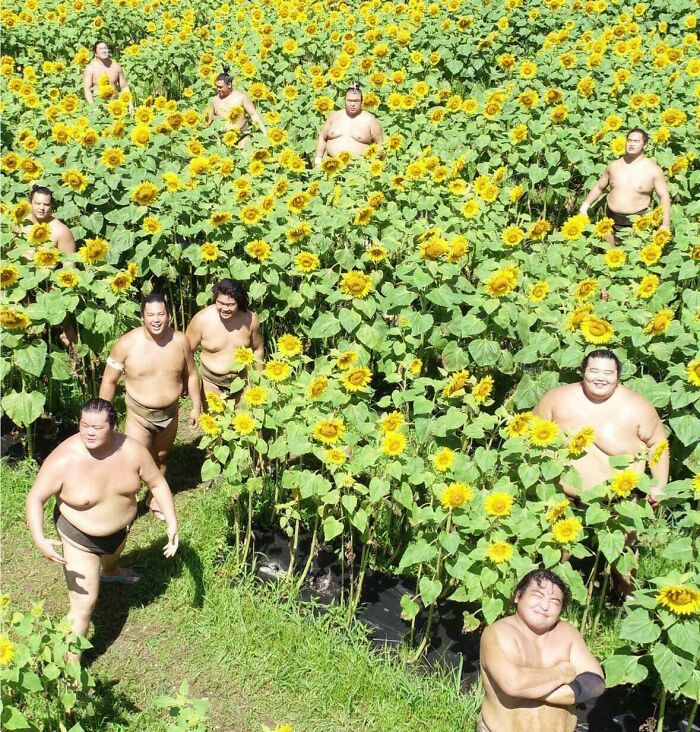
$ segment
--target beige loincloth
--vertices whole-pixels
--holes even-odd
[[[201,362],[199,366],[199,371],[201,378],[205,381],[215,385],[220,388],[227,390],[235,378],[239,375],[238,372],[234,372],[226,374],[218,374],[211,371]]]
[[[168,406],[160,408],[153,408],[143,405],[137,401],[126,391],[125,396],[126,410],[144,419],[149,424],[146,428],[151,434],[156,434],[165,430],[177,416],[179,404],[179,399]]]

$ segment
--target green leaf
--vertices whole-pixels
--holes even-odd
[[[60,695],[59,700],[67,713],[74,707],[77,700],[77,696],[73,691],[69,691]]]
[[[44,692],[44,688],[40,677],[35,672],[28,670],[22,672],[20,676],[20,686],[26,691],[30,693]],[[49,680],[53,680],[58,677],[59,673],[56,665],[52,663],[47,665],[43,675]]]
[[[72,363],[68,354],[61,352],[53,352],[49,354],[51,373],[51,379],[58,381],[69,380],[73,375]]]
[[[26,427],[36,420],[42,414],[45,403],[45,395],[37,391],[31,392],[32,393],[11,391],[5,394],[0,402],[0,404],[12,421],[19,425]]]
[[[420,607],[410,595],[405,594],[401,596],[400,603],[402,609],[401,614],[401,619],[408,621],[412,620],[417,615],[420,610]]]
[[[657,643],[654,648],[652,655],[653,662],[659,674],[662,683],[669,691],[674,692],[678,690],[689,678],[694,668],[692,662],[676,654],[669,648],[665,645],[661,643]]]
[[[325,312],[318,317],[309,330],[309,338],[328,338],[334,336],[340,331],[341,325],[337,318],[331,313]]]
[[[637,608],[628,615],[623,622],[620,629],[620,638],[632,641],[638,645],[649,644],[657,640],[660,636],[661,630],[652,620],[648,612],[641,608]]]
[[[504,606],[503,600],[501,598],[487,597],[482,602],[482,611],[485,619],[488,624],[492,624],[496,620],[503,614]]]
[[[560,561],[561,557],[561,551],[552,547],[548,546],[544,546],[541,551],[542,560],[545,568],[549,568],[554,566]]]
[[[3,706],[2,715],[2,728],[6,730],[31,730],[32,727],[22,713],[16,708],[12,706]]]
[[[39,377],[42,373],[46,362],[47,352],[47,345],[45,341],[41,340],[37,340],[32,342],[21,348],[15,349],[14,354],[13,353],[15,362],[20,369],[34,376]]]
[[[518,467],[518,476],[524,487],[528,488],[536,483],[540,475],[540,471],[537,465],[529,465],[525,463],[521,463]]]
[[[673,417],[669,419],[670,425],[678,439],[686,446],[690,446],[697,442],[700,434],[700,419],[693,415],[687,414],[679,417]]]
[[[693,561],[693,556],[692,541],[690,537],[682,537],[673,541],[662,551],[661,556],[666,559],[679,562],[686,563]]]
[[[694,655],[700,651],[700,627],[697,621],[691,618],[679,620],[667,630],[669,639],[673,644],[678,649]]]
[[[352,333],[362,321],[362,317],[355,311],[348,308],[344,308],[339,311],[338,318],[343,327],[348,333]]]
[[[599,547],[606,558],[610,563],[614,562],[620,555],[624,549],[625,537],[623,531],[610,531],[604,530],[597,533]]]
[[[480,366],[492,366],[496,364],[501,353],[501,346],[497,342],[485,339],[477,339],[469,343],[468,350],[475,363]]]
[[[423,602],[426,607],[432,604],[436,601],[442,590],[442,583],[438,580],[434,580],[424,576],[420,580],[419,585],[420,595]]]
[[[201,473],[202,481],[208,481],[213,479],[220,475],[221,471],[221,466],[216,462],[208,458],[204,462],[202,466]]]
[[[400,572],[407,567],[416,564],[428,563],[434,559],[437,554],[437,550],[434,546],[429,544],[423,539],[419,539],[408,546],[403,555],[398,568]]]
[[[607,687],[613,687],[622,684],[630,684],[635,685],[640,683],[648,676],[648,669],[640,663],[639,657],[630,655],[618,654],[607,657],[602,665],[605,671],[605,679]]]
[[[343,530],[343,523],[332,516],[328,516],[323,520],[324,541],[328,542],[341,534]]]
[[[366,531],[368,524],[368,514],[363,508],[359,508],[350,518],[351,523],[360,533],[364,533]]]

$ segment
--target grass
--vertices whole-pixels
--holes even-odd
[[[155,707],[155,698],[173,692],[183,680],[188,681],[191,697],[206,697],[211,701],[210,724],[214,729],[259,732],[261,725],[292,724],[296,732],[385,731],[429,729],[438,732],[473,731],[480,702],[478,691],[460,695],[457,678],[447,672],[420,673],[404,661],[400,653],[373,650],[362,625],[345,626],[340,613],[319,614],[280,587],[263,586],[237,569],[226,541],[228,499],[220,490],[195,487],[198,456],[192,445],[180,444],[174,450],[171,463],[172,484],[188,487],[175,496],[181,524],[181,547],[175,560],[164,560],[161,553],[165,539],[163,526],[149,515],[139,518],[134,525],[123,561],[143,576],[136,587],[104,586],[94,617],[93,646],[84,658],[97,678],[100,697],[96,730],[140,729],[147,732],[166,729],[165,712]],[[2,485],[3,529],[3,589],[15,607],[26,609],[35,601],[44,598],[46,611],[57,618],[67,610],[67,595],[59,567],[42,559],[33,546],[23,519],[23,501],[37,469],[27,461],[12,469],[4,467]]]

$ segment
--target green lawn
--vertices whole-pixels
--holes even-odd
[[[173,486],[189,486],[175,496],[181,523],[181,547],[176,560],[166,561],[160,553],[165,540],[164,526],[149,515],[136,520],[123,560],[143,576],[136,587],[110,586],[103,588],[94,618],[93,650],[86,655],[101,694],[99,729],[165,730],[164,712],[155,707],[154,700],[188,681],[192,697],[207,697],[211,703],[210,722],[212,729],[260,732],[261,725],[291,724],[296,732],[432,730],[450,732],[474,730],[479,696],[458,694],[454,676],[422,673],[404,662],[398,652],[374,652],[361,625],[345,629],[341,618],[332,613],[316,617],[309,607],[280,589],[262,586],[235,566],[227,542],[227,500],[218,490],[199,487],[186,468],[192,464],[192,445],[180,444],[173,453],[171,479]],[[27,463],[13,469],[4,468],[2,484],[3,536],[2,591],[10,595],[13,607],[28,609],[34,601],[44,599],[47,613],[58,618],[67,610],[67,594],[59,566],[44,561],[33,546],[23,518],[23,501],[36,469]]]

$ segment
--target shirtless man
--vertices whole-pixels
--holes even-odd
[[[224,71],[217,76],[215,84],[217,89],[217,95],[211,98],[207,114],[207,127],[211,125],[216,117],[225,117],[224,130],[237,130],[241,134],[238,144],[241,148],[250,136],[247,114],[263,133],[266,134],[265,126],[252,101],[247,95],[233,88],[233,81],[228,72],[228,66],[223,66]]]
[[[605,239],[611,246],[615,246],[615,236],[621,229],[631,227],[633,223],[630,217],[644,214],[650,206],[652,193],[656,192],[663,208],[663,220],[660,228],[670,231],[671,209],[670,197],[663,171],[655,162],[644,155],[648,140],[648,134],[640,128],[634,128],[627,133],[625,155],[609,165],[594,186],[580,207],[580,213],[587,215],[589,207],[595,203],[608,187],[611,187],[606,200],[606,216],[614,221],[613,231]]]
[[[110,57],[110,50],[107,43],[103,41],[98,41],[93,46],[94,57],[85,68],[83,78],[83,91],[85,99],[89,104],[93,104],[96,91],[99,87],[100,78],[105,77],[111,86],[116,90],[117,86],[121,92],[130,90],[121,65]],[[134,110],[131,103],[130,110]]]
[[[196,314],[191,321],[186,332],[193,353],[201,346],[201,358],[200,371],[204,390],[220,394],[228,393],[229,386],[239,373],[234,368],[234,350],[239,347],[248,347],[253,350],[257,368],[261,369],[264,358],[264,350],[258,317],[249,309],[247,293],[239,282],[231,279],[223,279],[213,287],[213,303]]]
[[[582,493],[610,479],[616,471],[609,464],[609,457],[627,455],[637,457],[629,468],[643,474],[647,462],[642,454],[652,450],[666,438],[663,424],[654,408],[644,397],[620,384],[620,362],[613,352],[606,349],[598,349],[588,354],[582,362],[583,378],[581,382],[556,387],[545,394],[532,412],[541,418],[554,421],[564,429],[573,433],[585,427],[593,427],[594,441],[581,457],[574,459],[571,464],[580,476]],[[653,506],[662,495],[669,476],[669,450],[664,450],[660,460],[649,469],[655,481],[646,498]],[[564,483],[563,488],[568,497],[578,496],[578,488]]]
[[[30,205],[30,213],[27,219],[27,223],[21,227],[21,233],[28,234],[36,224],[47,224],[50,232],[50,239],[54,246],[66,255],[74,254],[76,250],[76,243],[70,228],[53,216],[53,195],[51,190],[43,186],[34,185],[28,197]],[[33,259],[34,253],[30,248],[24,254],[25,259]]]
[[[579,632],[570,624],[559,619],[568,599],[568,587],[556,574],[547,570],[534,570],[523,577],[517,587],[514,598],[515,614],[497,621],[485,629],[482,635],[480,649],[481,673],[485,696],[476,732],[519,732],[525,730],[536,732],[573,732],[577,722],[572,705],[584,703],[600,696],[605,688],[602,668],[590,652]]]
[[[165,557],[172,557],[178,548],[178,525],[170,489],[147,450],[129,437],[116,431],[116,414],[112,403],[93,398],[83,405],[80,418],[79,433],[62,442],[45,460],[26,499],[26,518],[34,543],[45,558],[63,565],[70,601],[69,619],[74,633],[86,636],[101,582],[132,584],[140,580],[137,574],[116,565],[137,510],[136,496],[143,480],[157,498],[166,518],[168,542],[163,551]],[[53,495],[57,498],[53,517],[61,541],[47,539],[44,533],[44,505]],[[56,545],[62,545],[62,555],[56,551]],[[71,656],[70,660],[79,660],[79,654]]]
[[[113,346],[107,361],[99,393],[100,398],[113,402],[118,381],[124,372],[126,413],[125,434],[148,449],[161,473],[165,475],[167,458],[177,432],[179,399],[185,382],[193,404],[188,418],[191,426],[196,426],[201,409],[201,400],[198,376],[188,341],[184,334],[171,328],[169,311],[162,294],[153,293],[144,299],[141,309],[143,325],[123,335]],[[159,519],[163,516],[155,498],[151,497],[147,504]]]
[[[347,91],[345,97],[345,110],[332,112],[321,129],[314,158],[314,167],[319,167],[325,154],[335,158],[343,152],[348,152],[354,155],[362,155],[371,144],[381,145],[383,141],[383,133],[379,122],[371,113],[362,110],[362,94],[359,84],[355,83]]]

